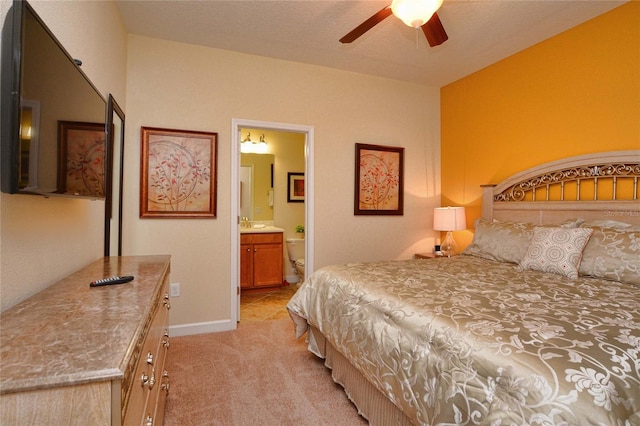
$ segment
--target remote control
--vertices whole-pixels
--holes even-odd
[[[135,278],[132,276],[116,276],[93,281],[90,283],[90,287],[95,287],[100,286],[120,284],[130,282]]]

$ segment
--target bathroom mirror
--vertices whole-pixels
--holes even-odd
[[[241,204],[240,209],[241,217],[246,217],[253,221],[274,221],[274,206],[273,199],[274,195],[273,182],[274,154],[253,154],[241,153],[241,159],[240,196]]]
[[[122,256],[122,205],[124,142],[125,122],[125,117],[124,113],[115,100],[112,95],[109,95],[108,104],[107,123],[106,127],[107,131],[107,141],[109,141],[107,153],[107,171],[106,182],[105,223],[104,256]]]

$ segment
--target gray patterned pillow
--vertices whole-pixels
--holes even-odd
[[[617,228],[599,227],[594,226],[592,235],[584,250],[582,260],[579,267],[579,275],[588,276],[640,285],[640,231]]]
[[[608,228],[613,228],[628,231],[640,231],[640,226],[634,225],[629,223],[608,219],[610,220],[595,220],[587,222],[582,222],[584,223],[579,226],[584,227],[593,228],[597,227]]]
[[[578,278],[578,269],[582,256],[583,251],[593,231],[591,228],[576,228],[572,229],[562,228],[557,228],[535,227],[532,241],[523,260],[520,264],[520,268],[548,272],[564,275],[572,279]]]
[[[507,222],[497,221],[492,222],[482,219],[476,220],[474,236],[472,243],[464,250],[463,254],[470,255],[496,261],[520,264],[530,245],[533,231],[536,226],[530,223]],[[574,228],[578,226],[582,223],[582,219],[573,219],[565,222],[560,226],[563,228]]]

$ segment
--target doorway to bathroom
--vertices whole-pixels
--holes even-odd
[[[269,225],[283,229],[283,248],[285,239],[297,237],[296,228],[304,226],[305,271],[308,275],[313,269],[313,142],[314,130],[312,126],[238,119],[232,119],[231,176],[231,218],[231,244],[232,254],[231,261],[231,316],[232,324],[236,324],[240,319],[240,241],[241,223],[246,229],[247,221],[256,226]],[[268,178],[254,178],[251,187],[255,188],[258,180],[264,185],[258,185],[255,197],[250,195],[250,186],[246,183],[247,175],[263,166],[259,164],[271,161],[272,166]],[[252,148],[268,154],[264,158],[243,154],[241,148],[242,141],[250,142]],[[283,257],[284,279],[295,281],[293,269],[285,250]],[[292,192],[290,181],[293,175],[295,185],[299,185],[299,180],[303,177],[304,197]],[[303,157],[296,159],[295,155]]]

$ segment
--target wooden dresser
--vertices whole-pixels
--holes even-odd
[[[17,305],[0,314],[0,425],[161,425],[163,421],[164,407],[169,388],[169,378],[166,369],[166,354],[169,347],[168,329],[170,304],[168,291],[170,264],[170,256],[153,256],[109,257],[101,259],[74,273]],[[89,283],[93,280],[116,275],[132,275],[136,278],[129,283],[90,288]]]

